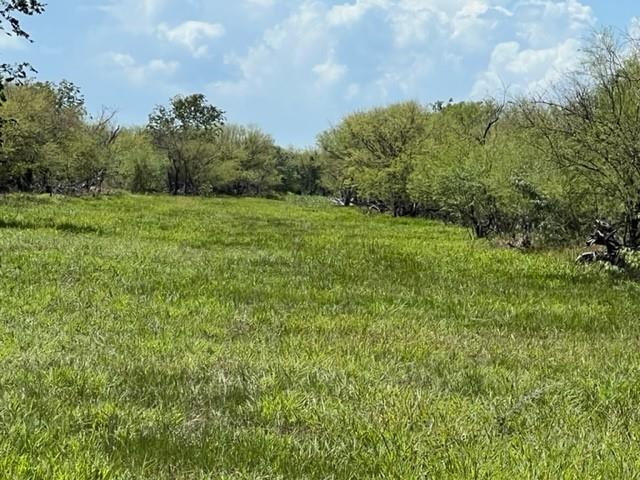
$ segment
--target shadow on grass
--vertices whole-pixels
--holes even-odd
[[[39,229],[52,229],[73,234],[101,234],[104,232],[99,228],[86,225],[81,225],[68,222],[63,222],[57,223],[49,221],[36,222],[12,219],[0,219],[0,229],[36,230]]]

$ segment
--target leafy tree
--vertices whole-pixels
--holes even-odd
[[[531,127],[538,133],[541,139],[540,145],[561,169],[580,176],[587,182],[609,217],[614,218],[624,226],[624,240],[627,247],[640,248],[640,48],[637,42],[627,38],[621,38],[608,29],[595,35],[590,46],[584,52],[584,58],[580,68],[549,94],[521,102],[523,116]]]
[[[272,137],[254,127],[244,127],[236,125],[226,125],[222,129],[218,137],[213,144],[215,160],[209,169],[211,191],[237,195],[259,195],[272,193],[278,189],[282,182],[282,178],[278,170],[278,153]]]
[[[276,167],[275,145],[272,137],[256,128],[249,128],[244,130],[242,141],[242,154],[239,164],[241,174],[236,181],[236,189],[238,193],[258,195],[273,191],[281,182],[281,178],[278,174]]]
[[[49,188],[55,180],[54,175],[60,176],[72,162],[72,156],[69,149],[71,143],[81,125],[84,112],[84,105],[75,105],[72,109],[65,102],[54,84],[46,83],[31,83],[21,86],[11,86],[7,91],[7,101],[0,106],[0,116],[15,120],[6,124],[3,131],[4,141],[0,150],[0,164],[2,168],[2,184],[5,189],[31,190]]]
[[[504,173],[500,163],[499,141],[496,132],[504,107],[492,101],[451,103],[438,106],[430,117],[428,126],[429,136],[423,143],[414,173],[410,176],[408,189],[414,201],[421,203],[424,208],[446,218],[457,221],[471,228],[476,236],[483,237],[498,231],[506,220],[500,209],[501,198],[504,193]]]
[[[154,147],[148,132],[144,129],[138,128],[130,128],[121,132],[114,144],[113,153],[115,160],[116,172],[113,179],[114,186],[136,193],[149,193],[166,191],[167,184],[166,180],[169,163],[167,156]]]
[[[210,149],[211,144],[220,133],[225,121],[224,112],[215,106],[208,104],[204,95],[200,94],[195,94],[184,97],[178,95],[171,100],[169,106],[157,106],[150,115],[147,127],[149,133],[155,146],[166,152],[170,163],[167,171],[169,190],[172,194],[184,193],[189,194],[195,194],[199,191],[201,176],[207,171],[215,157]]]
[[[44,11],[45,5],[41,2],[37,0],[0,0],[0,35],[5,34],[9,36],[15,36],[24,38],[30,41],[30,35],[22,27],[20,22],[19,15],[28,15],[39,14]],[[0,65],[0,105],[6,100],[5,90],[8,85],[14,82],[20,83],[21,81],[25,80],[29,72],[34,70],[28,63],[22,63],[14,65],[2,62]],[[0,116],[0,144],[2,141],[2,129],[5,123],[9,120],[5,117]]]
[[[30,82],[20,86],[12,85],[7,90],[7,101],[0,106],[0,116],[16,119],[4,128],[5,140],[0,149],[1,187],[6,190],[14,189],[26,191],[75,191],[94,187],[99,191],[108,174],[114,170],[111,147],[120,130],[112,125],[112,115],[105,114],[94,120],[87,117],[83,98],[78,88],[71,82],[63,81],[58,84],[37,82]]]
[[[326,159],[322,152],[315,149],[305,149],[301,150],[291,148],[285,149],[276,146],[277,168],[282,180],[280,187],[280,191],[293,193],[301,195],[321,195],[327,192],[323,183],[326,164]]]
[[[408,102],[349,115],[336,127],[320,135],[318,141],[321,148],[331,159],[336,168],[333,172],[333,190],[341,195],[345,204],[351,203],[356,196],[369,202],[380,203],[397,215],[411,213],[413,206],[406,189],[408,179],[413,169],[415,156],[426,133],[427,111],[415,102]]]

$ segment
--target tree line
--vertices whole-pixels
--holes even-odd
[[[223,194],[238,195],[274,195],[279,193],[322,194],[318,169],[308,168],[316,153],[310,151],[279,148],[271,137],[257,128],[226,124],[223,111],[207,102],[202,94],[175,97],[165,106],[157,106],[149,116],[148,125],[121,129],[114,122],[114,114],[106,111],[96,116],[88,115],[83,97],[78,87],[68,81],[58,83],[30,81],[6,87],[6,99],[0,107],[0,117],[7,119],[2,128],[2,143],[0,147],[0,190],[67,194],[119,189],[139,193],[160,192],[189,195]]]

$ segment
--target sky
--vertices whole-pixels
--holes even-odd
[[[558,80],[564,71],[578,65],[581,49],[595,30],[608,26],[640,35],[640,0],[49,0],[45,14],[25,19],[24,24],[34,43],[0,35],[0,62],[29,61],[38,71],[36,79],[50,81],[71,80],[82,89],[90,112],[97,113],[104,107],[117,111],[117,120],[124,125],[144,124],[152,108],[178,94],[203,93],[212,104],[226,110],[228,122],[257,126],[274,137],[281,146],[313,146],[317,135],[354,111],[405,100],[416,100],[424,104],[452,98],[456,101],[494,96],[515,95],[545,88]]]

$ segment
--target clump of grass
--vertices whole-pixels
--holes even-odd
[[[572,253],[541,252],[524,255],[472,241],[464,230],[429,221],[369,216],[314,200],[287,201],[122,196],[102,199],[66,199],[42,197],[6,197],[0,200],[0,470],[6,478],[130,479],[135,478],[632,478],[640,469],[640,448],[635,440],[640,430],[637,342],[640,331],[640,284],[572,264]]]

